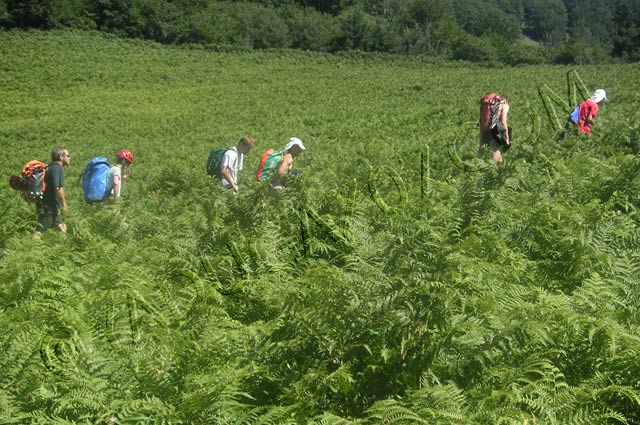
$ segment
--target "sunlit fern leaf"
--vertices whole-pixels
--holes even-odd
[[[268,406],[261,410],[264,412],[256,412],[250,423],[253,425],[295,425],[299,423],[296,418],[296,412],[293,407],[273,406]]]
[[[375,402],[366,412],[366,422],[371,423],[384,423],[401,425],[418,424],[428,424],[432,423],[433,416],[429,417],[421,417],[419,413],[409,407],[405,407],[403,403],[397,400],[391,399]]]
[[[322,415],[313,422],[313,424],[320,425],[357,425],[365,423],[361,420],[357,419],[348,419],[335,415],[331,413],[325,413]]]

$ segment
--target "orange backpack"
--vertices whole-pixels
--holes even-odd
[[[265,181],[271,179],[275,173],[278,163],[280,159],[283,155],[285,150],[277,151],[271,148],[262,154],[256,175],[256,180],[259,182]]]
[[[23,165],[22,172],[23,187],[22,188],[23,196],[26,201],[31,203],[40,202],[43,198],[46,187],[45,177],[46,173],[47,165],[37,160],[32,160]]]

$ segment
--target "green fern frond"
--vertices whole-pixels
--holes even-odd
[[[356,425],[363,424],[363,421],[356,419],[351,420],[335,415],[331,413],[325,413],[313,422],[313,424],[320,425]]]
[[[375,402],[366,412],[366,423],[382,423],[403,425],[418,424],[430,424],[432,418],[426,418],[422,417],[412,409],[404,406],[400,401],[391,399]]]

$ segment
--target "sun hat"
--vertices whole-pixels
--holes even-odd
[[[591,97],[590,100],[591,100],[596,103],[598,103],[602,101],[606,101],[607,99],[606,91],[603,89],[597,89]]]
[[[295,137],[291,137],[286,145],[284,150],[287,151],[291,149],[292,147],[297,145],[301,150],[305,150],[306,149],[302,142],[299,138]]]

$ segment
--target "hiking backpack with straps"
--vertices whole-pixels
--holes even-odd
[[[230,148],[215,148],[210,151],[207,161],[206,167],[207,175],[216,177],[221,179],[222,177],[221,173],[222,169],[222,162],[224,155]]]
[[[33,203],[42,201],[46,187],[46,175],[47,165],[37,160],[32,160],[24,164],[21,172],[21,176],[10,176],[10,183],[11,187],[17,190],[21,190],[24,198],[28,202]]]
[[[275,173],[276,168],[279,161],[285,151],[284,150],[278,151],[273,150],[275,149],[268,149],[261,157],[256,176],[257,181],[260,182],[268,180],[272,178]]]
[[[497,122],[497,112],[501,101],[506,100],[504,96],[494,93],[490,93],[480,98],[480,120],[479,125],[480,131],[490,131],[494,127]]]
[[[89,161],[89,162],[82,173],[81,178],[85,201],[90,202],[97,202],[105,200],[110,194],[113,184],[110,177],[110,164],[107,158],[101,157],[95,157]]]

